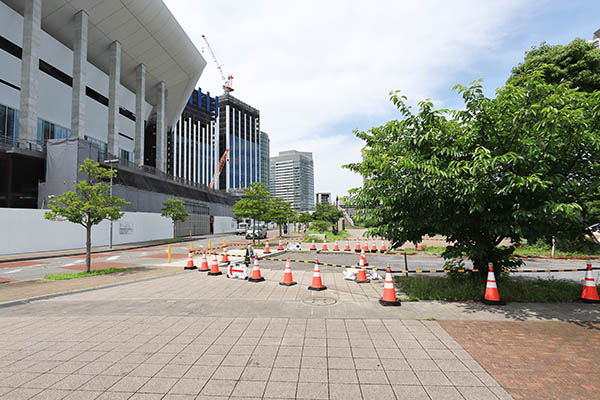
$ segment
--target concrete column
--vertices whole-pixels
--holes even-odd
[[[85,11],[81,10],[75,16],[74,42],[73,47],[73,76],[72,99],[71,131],[71,137],[82,138],[85,136],[85,117],[86,93],[85,93],[87,81],[87,49],[88,27],[88,15]]]
[[[145,101],[145,84],[146,68],[144,64],[140,64],[137,68],[136,73],[136,110],[135,133],[135,147],[134,154],[135,162],[139,165],[144,165],[144,143],[145,139],[144,130],[143,106]]]
[[[111,154],[118,157],[118,129],[119,101],[119,96],[121,57],[121,44],[115,40],[110,46],[109,88],[108,122],[108,147],[107,151]]]
[[[162,80],[157,86],[157,102],[156,107],[157,111],[156,140],[156,168],[166,173],[166,163],[167,156],[166,152],[167,148],[166,138],[167,140],[166,131],[166,85]]]
[[[19,139],[33,142],[37,140],[37,131],[39,87],[39,53],[41,30],[41,18],[42,0],[24,0],[23,44],[22,53],[21,78],[20,104],[19,117]]]

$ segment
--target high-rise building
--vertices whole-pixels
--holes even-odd
[[[590,42],[595,45],[599,50],[600,48],[600,29],[598,29],[598,30],[594,32],[593,38]]]
[[[179,119],[170,133],[168,144],[168,172],[172,175],[185,181],[206,185],[210,184],[221,155],[217,154],[218,144],[217,128],[218,106],[219,101],[218,97],[211,97],[209,92],[205,93],[200,89],[194,90]]]
[[[218,113],[217,122],[219,155],[223,154],[225,150],[229,149],[226,165],[220,175],[218,189],[231,191],[248,187],[252,182],[259,182],[261,178],[260,171],[261,167],[260,158],[260,112],[256,109],[238,99],[227,92],[218,98]]]
[[[260,134],[260,182],[267,186],[271,185],[269,179],[270,173],[270,142],[269,137],[266,133],[261,131]]]
[[[307,211],[314,209],[314,174],[312,153],[308,152],[300,152],[293,150],[280,152],[278,156],[270,158],[270,188],[271,194],[275,197],[282,198],[291,204],[294,210]]]
[[[325,203],[325,204],[329,204],[330,203],[331,193],[319,192],[320,193],[316,193],[316,204]]]

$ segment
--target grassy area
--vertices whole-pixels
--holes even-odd
[[[169,243],[177,243],[182,242],[189,241],[193,240],[188,237],[181,237],[177,238],[172,238],[164,239],[164,242]]]
[[[80,278],[84,277],[101,275],[114,273],[121,272],[125,271],[125,268],[105,268],[107,269],[94,270],[90,272],[65,273],[59,274],[52,274],[44,276],[44,279],[51,280],[66,280]]]
[[[514,250],[514,255],[529,256],[542,256],[551,257],[552,254],[551,249],[549,246],[542,244],[538,243],[534,244],[526,244]],[[586,252],[572,251],[571,252],[556,250],[555,253],[555,257],[583,257],[600,256],[600,246],[597,246],[597,251],[584,251]]]
[[[328,243],[333,242],[336,240],[344,240],[350,237],[349,233],[345,231],[339,231],[337,235],[335,235],[331,232],[327,231],[326,233],[326,239]],[[312,234],[317,235],[324,234],[315,230],[309,230],[304,236],[301,241],[304,242],[311,242],[314,238],[318,243],[319,239],[310,235]]]
[[[426,300],[469,301],[479,301],[485,290],[485,282],[481,282],[478,277],[473,277],[468,274],[463,275],[450,277],[400,276],[394,276],[396,287],[407,294],[411,299]],[[516,279],[504,277],[498,280],[498,289],[503,300],[517,302],[577,302],[582,292],[582,286],[577,284],[558,280],[524,279]]]

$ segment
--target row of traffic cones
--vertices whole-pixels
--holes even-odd
[[[490,262],[488,265],[488,274],[485,293],[482,299],[482,303],[490,305],[505,305],[505,302],[501,298],[498,290],[494,272],[493,266]],[[600,300],[592,271],[592,267],[591,264],[587,264],[586,272],[585,276],[583,289],[580,300],[585,303],[600,303]]]
[[[384,240],[381,240],[381,245],[378,251],[378,248],[374,239],[370,248],[369,247],[367,239],[364,240],[364,244],[362,248],[361,248],[359,239],[355,239],[356,246],[355,247],[355,252],[359,253],[363,251],[367,253],[376,253],[378,252],[383,253],[387,252],[387,248]],[[344,251],[351,252],[350,242],[347,238],[345,241]],[[332,251],[336,252],[341,251],[338,240],[336,240],[333,247]],[[328,251],[328,244],[324,238],[322,246],[321,251]],[[317,247],[314,239],[313,238],[310,248],[311,251],[316,251]]]

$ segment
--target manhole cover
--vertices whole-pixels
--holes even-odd
[[[326,306],[335,304],[337,302],[335,299],[327,297],[308,297],[303,300],[303,303],[308,305],[319,306]]]

